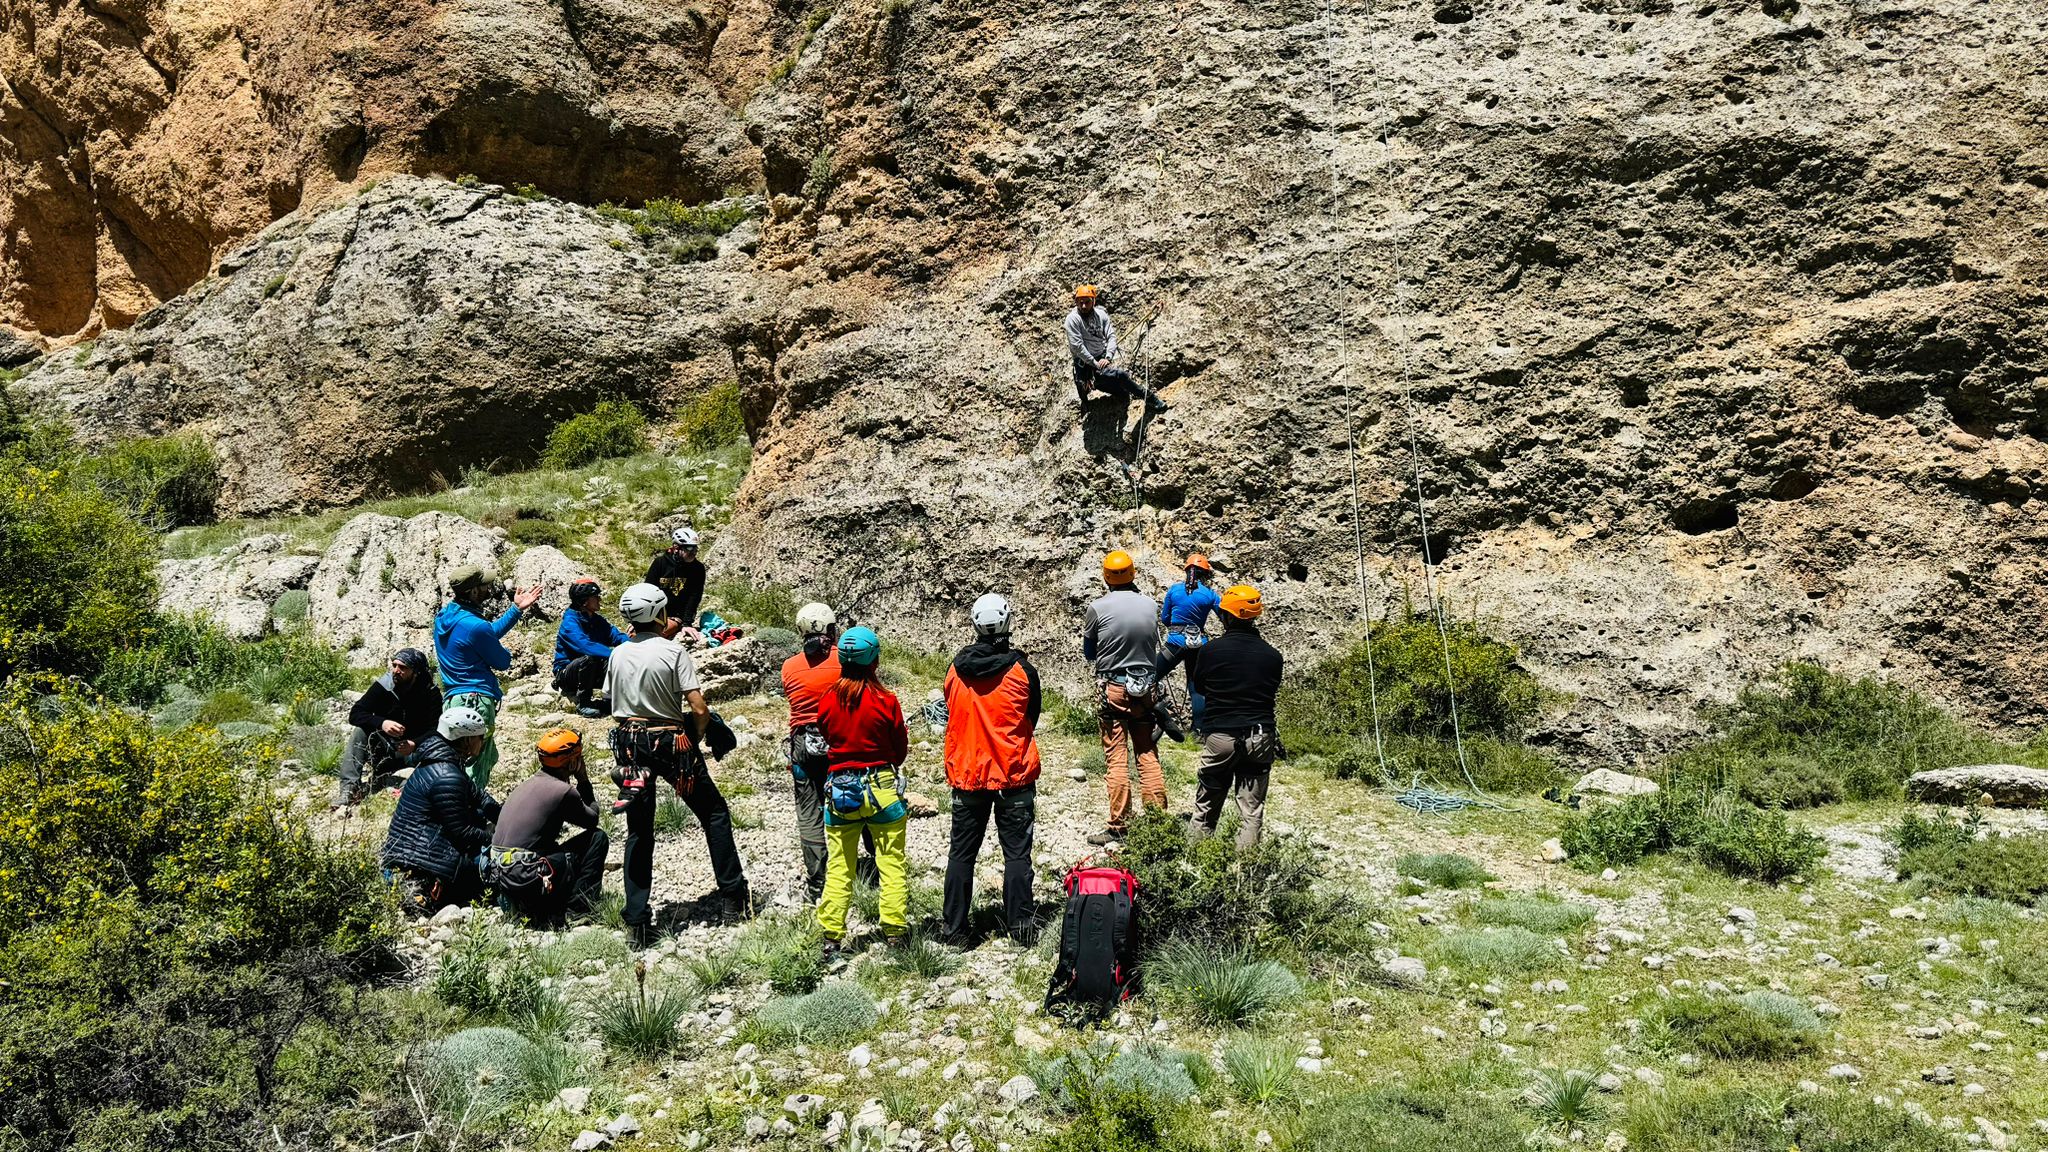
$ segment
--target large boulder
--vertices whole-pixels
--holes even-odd
[[[558,422],[609,395],[661,409],[734,375],[733,323],[766,300],[743,249],[754,225],[742,224],[709,260],[683,260],[665,250],[666,234],[568,203],[509,195],[500,190],[404,176],[328,209],[295,212],[222,260],[218,276],[86,349],[47,358],[18,385],[28,396],[65,412],[89,440],[190,430],[205,434],[221,457],[224,513],[271,514],[358,503],[368,497],[441,485],[471,467],[531,463]]]
[[[541,587],[541,597],[535,606],[536,614],[546,620],[559,620],[568,608],[567,591],[573,582],[588,575],[585,569],[552,546],[540,545],[528,548],[520,554],[514,563],[510,583],[514,588]]]
[[[272,629],[272,608],[284,593],[307,588],[319,564],[318,556],[296,552],[290,536],[275,533],[252,537],[215,554],[185,559],[163,559],[157,566],[160,611],[208,617],[239,641],[259,639]]]
[[[1905,791],[1909,799],[1925,803],[1958,805],[1981,804],[1987,796],[1991,805],[2003,807],[2048,807],[2048,771],[2024,766],[1994,764],[1955,767],[1914,773],[1906,782]]]
[[[1572,791],[1584,796],[1614,799],[1621,799],[1654,793],[1660,789],[1655,780],[1603,768],[1584,773],[1574,784]]]
[[[497,569],[506,545],[498,533],[458,516],[433,510],[405,519],[370,512],[352,518],[335,534],[310,582],[309,620],[315,629],[346,649],[349,663],[361,667],[377,666],[398,647],[413,646],[431,650],[432,619],[449,597],[448,573],[469,564]]]
[[[779,673],[780,660],[776,653],[752,637],[744,637],[715,647],[699,649],[692,652],[701,690],[709,702],[741,698],[763,690]]]

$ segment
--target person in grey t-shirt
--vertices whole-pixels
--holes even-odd
[[[1074,289],[1074,306],[1064,321],[1064,333],[1073,366],[1074,380],[1080,404],[1086,405],[1092,393],[1098,390],[1108,395],[1145,400],[1154,411],[1164,410],[1165,406],[1155,394],[1151,394],[1120,364],[1121,352],[1108,311],[1098,305],[1098,290],[1095,285],[1083,284]]]
[[[1121,840],[1131,809],[1130,781],[1131,759],[1137,762],[1142,803],[1163,809],[1167,804],[1166,784],[1154,734],[1154,698],[1158,657],[1157,604],[1135,588],[1135,563],[1127,551],[1111,551],[1103,560],[1103,579],[1109,590],[1087,608],[1082,635],[1083,656],[1093,662],[1102,698],[1099,727],[1106,764],[1109,812],[1106,830],[1088,837],[1088,843],[1099,846]]]

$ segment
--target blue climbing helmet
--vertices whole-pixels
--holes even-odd
[[[880,653],[880,638],[872,629],[863,626],[851,628],[840,636],[837,647],[841,663],[861,667],[873,666],[878,660]]]

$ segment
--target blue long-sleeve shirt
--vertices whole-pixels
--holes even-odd
[[[502,692],[496,672],[509,669],[511,655],[500,639],[515,626],[521,614],[516,604],[494,621],[485,619],[460,603],[452,602],[445,605],[437,615],[434,626],[434,645],[446,696],[474,693],[501,700]]]
[[[1220,595],[1207,584],[1197,584],[1192,593],[1183,582],[1170,586],[1161,603],[1159,621],[1167,627],[1169,644],[1181,637],[1202,635],[1211,614],[1220,611]]]
[[[597,612],[584,613],[572,609],[564,613],[559,624],[553,667],[558,674],[570,661],[582,656],[608,656],[612,648],[631,639]]]

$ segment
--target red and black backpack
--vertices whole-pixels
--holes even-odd
[[[1048,1012],[1061,1007],[1074,1014],[1102,1018],[1139,992],[1139,923],[1137,907],[1138,879],[1122,868],[1093,865],[1086,859],[1068,872],[1065,881],[1067,896],[1057,959],[1045,1003]]]

